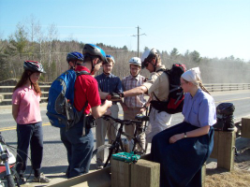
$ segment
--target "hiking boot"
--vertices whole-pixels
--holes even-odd
[[[51,181],[46,177],[45,177],[43,173],[42,174],[41,172],[39,177],[35,177],[33,178],[33,182],[45,183],[49,183]]]

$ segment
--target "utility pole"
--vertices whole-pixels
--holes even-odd
[[[137,55],[139,58],[140,54],[140,47],[139,49],[140,43],[140,36],[145,35],[146,37],[146,34],[145,33],[141,34],[140,33],[140,29],[141,29],[139,26],[135,28],[137,28],[137,35],[133,35],[131,36],[137,37]]]

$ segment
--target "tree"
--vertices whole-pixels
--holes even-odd
[[[17,29],[14,35],[15,36],[10,36],[10,40],[9,38],[11,44],[16,48],[18,53],[19,53],[20,57],[25,53],[25,48],[27,45],[28,44],[27,33],[23,25],[18,24],[17,27]]]
[[[170,53],[170,57],[171,59],[175,59],[179,56],[179,52],[178,52],[177,48],[173,48],[173,49]]]
[[[191,57],[194,62],[198,63],[202,60],[201,59],[199,52],[198,53],[195,49],[194,51],[190,53]]]

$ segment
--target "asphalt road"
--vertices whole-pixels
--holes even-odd
[[[65,148],[61,142],[59,133],[59,129],[51,126],[48,121],[46,114],[46,105],[42,103],[41,110],[43,123],[44,143],[43,169],[42,169],[45,174],[52,174],[61,173],[65,171],[67,167],[66,152]],[[235,110],[234,114],[235,118],[235,122],[241,119],[241,117],[248,116],[250,115],[250,91],[231,91],[233,92],[228,92],[212,93],[213,96],[217,105],[224,102],[232,102],[235,106]],[[16,125],[12,117],[11,112],[11,107],[4,107],[0,106],[0,130],[6,141],[6,143],[14,147],[16,147],[17,138],[16,134],[15,125]],[[171,125],[177,124],[183,120],[182,114],[174,114]],[[120,107],[120,116],[122,119],[122,110]],[[30,172],[30,167],[28,167],[27,172]],[[93,158],[92,163],[96,163]],[[91,169],[95,166],[92,164]],[[95,133],[95,129],[93,129],[94,135]]]

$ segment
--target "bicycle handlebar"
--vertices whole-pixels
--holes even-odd
[[[103,115],[102,118],[105,120],[109,119],[109,118],[113,120],[118,123],[121,123],[125,125],[130,125],[131,123],[140,124],[144,121],[148,121],[149,119],[149,117],[148,116],[138,115],[134,118],[138,120],[139,121],[131,120],[125,120],[127,119],[123,120],[119,119],[120,118],[115,118],[111,116],[107,115]]]

